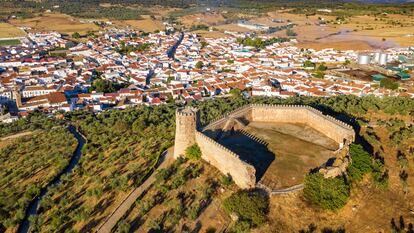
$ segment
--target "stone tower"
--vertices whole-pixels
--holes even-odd
[[[177,109],[176,114],[176,127],[175,140],[174,153],[174,157],[177,158],[181,155],[184,155],[186,149],[190,146],[196,143],[195,133],[199,126],[199,111],[195,108],[187,107],[183,108]]]

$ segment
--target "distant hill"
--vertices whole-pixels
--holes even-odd
[[[359,0],[360,2],[369,3],[379,3],[377,4],[386,3],[392,4],[405,3],[414,3],[414,0]]]

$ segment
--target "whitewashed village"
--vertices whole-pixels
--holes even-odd
[[[75,43],[55,32],[29,33],[19,46],[0,47],[0,99],[3,111],[2,122],[8,122],[26,116],[33,111],[39,110],[49,112],[82,110],[98,112],[111,108],[125,108],[136,105],[158,105],[171,102],[183,101],[187,102],[238,94],[245,98],[256,96],[274,96],[282,98],[293,96],[314,96],[325,97],[346,94],[361,96],[369,95],[380,96],[401,96],[414,97],[414,92],[406,87],[413,83],[414,48],[392,48],[379,51],[362,51],[325,49],[318,51],[310,49],[301,49],[295,46],[295,39],[285,40],[261,37],[260,41],[268,42],[261,48],[243,45],[242,41],[255,35],[228,32],[228,38],[202,38],[190,32],[179,32],[167,25],[166,30],[155,33],[144,33],[127,29],[107,30],[83,43]],[[392,89],[382,87],[380,83],[382,79],[389,79],[399,85]]]

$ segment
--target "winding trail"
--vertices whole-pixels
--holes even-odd
[[[4,141],[17,138],[24,136],[30,135],[34,133],[33,131],[26,131],[24,132],[23,132],[15,134],[8,136],[7,136],[0,138],[1,141]]]
[[[115,225],[117,224],[120,219],[124,216],[134,203],[138,197],[140,197],[156,180],[155,175],[157,170],[170,166],[174,161],[173,157],[173,153],[167,150],[162,153],[158,166],[146,180],[139,186],[130,192],[117,208],[115,209],[97,229],[96,232],[101,233],[110,233]]]
[[[80,133],[76,129],[74,126],[70,125],[68,128],[69,130],[74,136],[78,140],[78,144],[68,165],[50,182],[43,188],[41,189],[40,194],[33,199],[30,203],[27,209],[26,208],[25,216],[21,224],[20,224],[17,233],[25,233],[30,232],[30,223],[29,218],[36,215],[40,202],[47,192],[50,187],[59,184],[62,176],[71,172],[78,163],[80,159],[81,155],[81,151],[86,141]]]

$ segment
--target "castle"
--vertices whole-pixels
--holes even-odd
[[[257,105],[254,104],[245,106],[227,114],[213,121],[205,127],[201,128],[199,118],[199,113],[197,109],[187,107],[176,110],[176,132],[174,152],[175,158],[185,154],[185,150],[190,146],[196,144],[200,147],[202,154],[202,159],[214,166],[224,174],[230,174],[237,185],[242,188],[252,188],[257,186],[256,173],[255,167],[244,160],[236,153],[216,141],[224,135],[236,131],[243,132],[243,128],[250,122],[259,122],[301,124],[305,124],[322,133],[337,143],[338,147],[335,153],[336,157],[332,165],[321,167],[320,170],[326,177],[331,177],[339,175],[345,172],[350,160],[348,153],[348,146],[355,140],[355,133],[351,126],[328,115],[324,115],[319,111],[309,106],[293,105]],[[248,135],[255,140],[262,140],[251,135]]]

